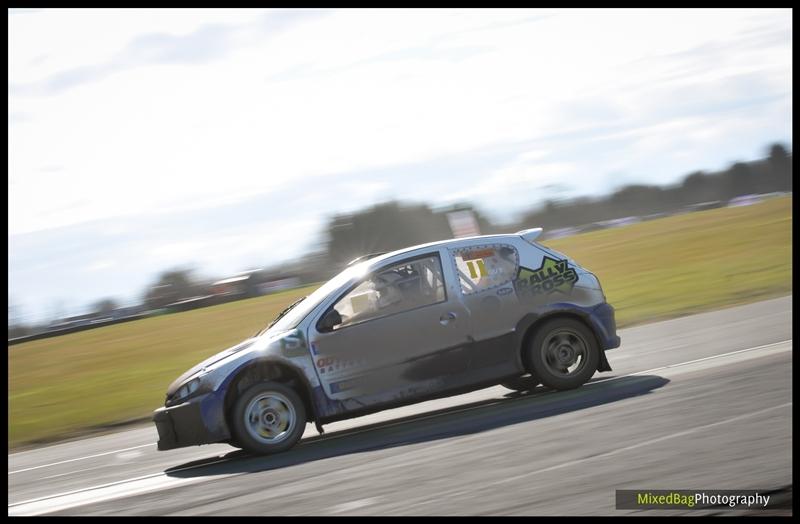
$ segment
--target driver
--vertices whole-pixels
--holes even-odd
[[[375,290],[378,294],[377,304],[379,311],[400,304],[403,300],[403,294],[396,284],[402,277],[395,273],[387,272],[376,278],[375,286]]]

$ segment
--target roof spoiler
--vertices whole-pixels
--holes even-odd
[[[532,243],[542,234],[543,230],[542,228],[533,228],[527,229],[515,233],[520,236],[525,240]]]

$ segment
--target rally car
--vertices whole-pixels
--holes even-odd
[[[154,412],[159,450],[224,441],[258,455],[288,450],[300,440],[307,423],[314,423],[321,434],[323,424],[385,409],[501,384],[513,389],[526,390],[540,384],[559,391],[580,387],[598,371],[611,371],[605,351],[619,346],[612,306],[607,303],[597,277],[571,259],[536,242],[542,231],[538,228],[507,235],[491,235],[442,241],[359,258],[314,292],[286,308],[268,326],[254,336],[206,360],[184,373],[168,387],[165,405]]]

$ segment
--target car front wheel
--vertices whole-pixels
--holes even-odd
[[[526,350],[525,360],[528,367],[540,380],[543,385],[558,390],[574,389],[584,384],[592,377],[598,366],[600,355],[600,348],[591,330],[578,320],[567,318],[556,318],[546,322],[537,329]]]
[[[296,392],[285,384],[274,382],[261,382],[247,389],[237,400],[234,406],[232,421],[233,439],[238,446],[254,454],[270,454],[287,450],[296,444],[302,436],[306,423],[306,412],[302,400]]]

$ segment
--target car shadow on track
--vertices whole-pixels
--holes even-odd
[[[286,452],[268,456],[254,456],[239,450],[224,455],[187,463],[167,469],[164,473],[172,477],[183,478],[260,472],[338,456],[431,441],[476,433],[584,409],[647,394],[667,384],[669,380],[659,376],[642,375],[592,382],[576,390],[557,392],[540,387],[529,393],[511,393],[506,396],[452,407],[379,423],[303,439],[297,446]]]

